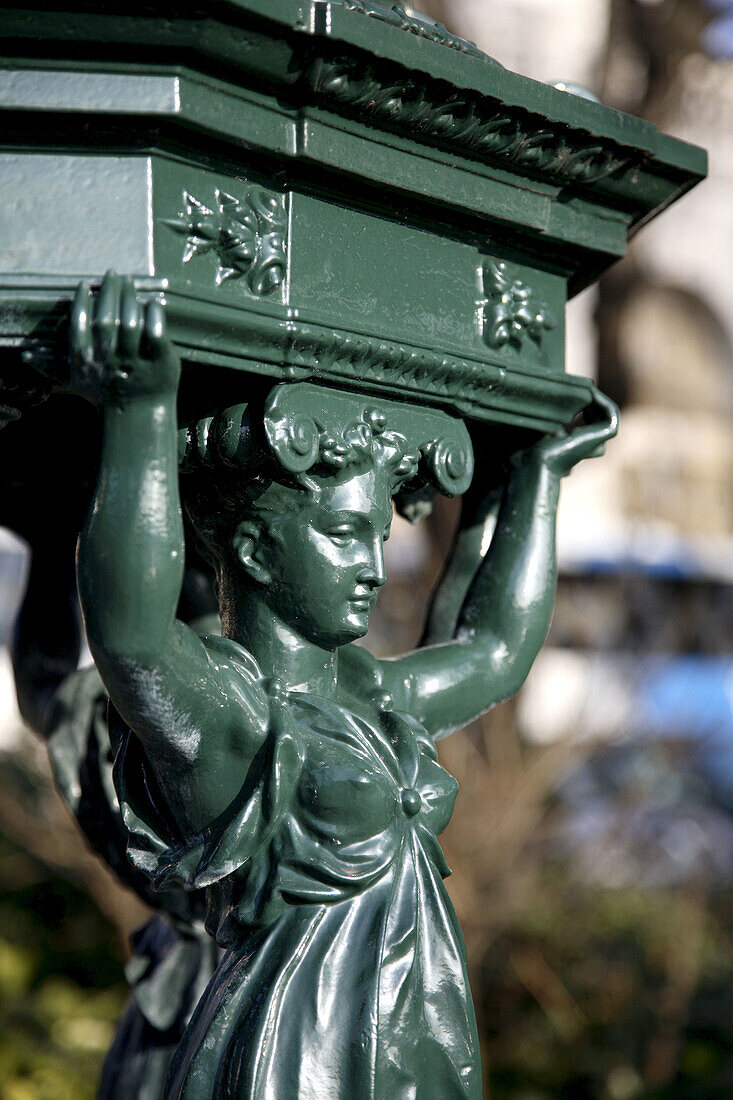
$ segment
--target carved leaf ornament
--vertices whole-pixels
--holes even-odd
[[[483,335],[487,344],[494,349],[501,349],[510,344],[520,348],[526,336],[539,345],[545,331],[554,329],[557,323],[550,313],[544,301],[531,287],[520,279],[514,269],[504,262],[489,261],[482,270],[485,296],[482,306]]]
[[[509,107],[483,96],[444,91],[439,83],[395,68],[379,67],[352,57],[316,58],[305,77],[313,91],[330,109],[369,117],[413,136],[417,134],[461,148],[469,155],[494,159],[510,169],[532,172],[561,182],[589,184],[609,176],[630,163],[617,146],[590,138],[589,134],[566,127],[547,126],[547,121],[520,108]]]
[[[244,202],[217,188],[215,209],[211,209],[187,191],[183,195],[184,209],[176,219],[166,219],[164,224],[186,238],[182,263],[188,263],[197,255],[213,252],[218,260],[215,282],[217,286],[227,280],[245,277],[252,294],[260,296],[270,294],[284,282],[286,270],[287,228],[286,212],[282,200],[259,191],[250,192]]]

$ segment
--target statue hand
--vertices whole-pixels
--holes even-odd
[[[70,389],[95,404],[123,403],[134,397],[175,395],[180,377],[180,360],[173,344],[167,336],[164,306],[155,300],[144,304],[138,300],[132,281],[111,271],[105,275],[98,297],[94,298],[89,284],[80,283],[72,305],[69,336]]]
[[[569,473],[576,464],[585,458],[598,457],[604,453],[606,443],[618,433],[618,409],[616,404],[594,387],[593,392],[593,401],[588,407],[585,414],[588,422],[571,430],[563,435],[545,437],[528,452],[523,453],[537,458],[554,473],[561,477]]]

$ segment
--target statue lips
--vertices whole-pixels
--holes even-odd
[[[358,612],[366,612],[370,613],[373,609],[376,603],[378,596],[378,590],[369,590],[364,593],[356,592],[349,600],[350,605]]]

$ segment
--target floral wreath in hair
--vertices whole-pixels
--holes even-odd
[[[429,512],[429,499],[436,490],[451,496],[461,495],[469,486],[473,472],[473,454],[466,427],[436,410],[422,410],[420,431],[410,430],[410,422],[417,416],[415,410],[384,401],[385,409],[369,406],[352,394],[336,394],[305,383],[275,386],[263,410],[256,414],[246,405],[236,405],[179,431],[179,464],[183,473],[218,469],[229,473],[251,471],[255,476],[271,462],[304,487],[317,490],[316,474],[333,473],[377,459],[388,468],[392,481],[392,495],[399,495],[397,507],[413,521]],[[390,413],[398,418],[401,411],[405,432],[386,427]]]

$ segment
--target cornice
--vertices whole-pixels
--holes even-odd
[[[398,3],[391,7],[368,0],[221,0],[204,13],[194,0],[180,0],[175,9],[161,1],[154,11],[140,0],[129,0],[124,13],[90,12],[80,0],[67,0],[49,13],[41,0],[29,0],[24,8],[3,7],[5,40],[9,56],[64,58],[70,40],[80,44],[73,64],[93,59],[96,65],[138,63],[140,48],[147,50],[145,71],[163,72],[172,65],[185,67],[222,82],[222,96],[230,89],[265,98],[284,114],[275,141],[257,130],[257,142],[288,152],[294,141],[279,132],[312,107],[331,116],[366,124],[376,138],[390,133],[464,161],[507,172],[522,185],[534,179],[605,208],[625,211],[631,229],[658,213],[707,174],[704,151],[660,133],[653,124],[518,75],[437,24],[408,15]],[[227,118],[219,113],[217,128],[228,140],[243,140],[227,130]],[[195,111],[207,110],[203,100]]]
[[[140,291],[165,294],[170,331],[185,358],[195,364],[216,365],[284,380],[311,380],[384,396],[417,400],[479,421],[511,424],[544,432],[569,423],[591,400],[592,386],[587,379],[546,370],[532,370],[504,363],[501,354],[487,347],[483,358],[455,354],[288,317],[281,306],[254,300],[245,308],[202,300],[155,279],[135,281]],[[28,363],[55,377],[66,358],[62,350],[69,304],[75,288],[73,281],[63,278],[19,277],[3,276],[0,280],[0,293],[8,305],[6,317],[24,318],[22,325],[0,323],[0,345],[28,355]]]
[[[446,83],[432,80],[426,74],[403,71],[356,56],[315,57],[305,72],[305,83],[317,102],[328,109],[395,130],[411,138],[450,147],[463,156],[485,160],[516,173],[531,174],[560,185],[576,184],[590,185],[644,163],[644,153],[539,116],[525,109],[467,91],[458,92]]]

